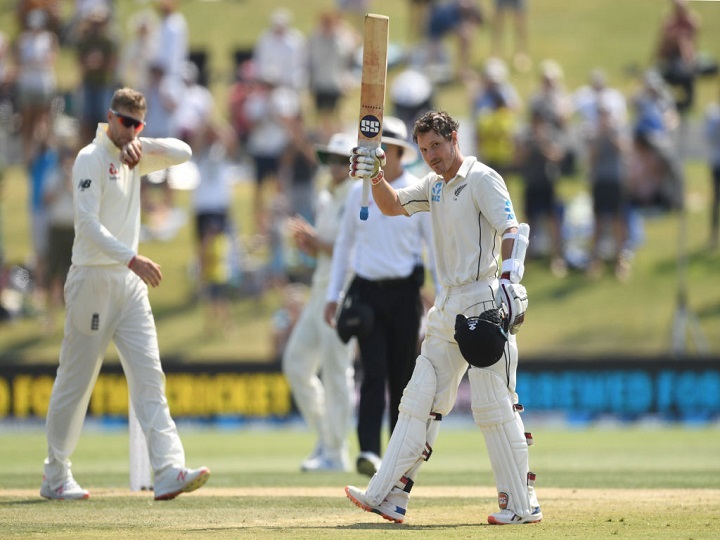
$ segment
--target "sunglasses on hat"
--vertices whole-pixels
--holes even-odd
[[[117,112],[113,109],[110,109],[110,112],[117,117],[121,124],[125,127],[131,127],[137,131],[146,124],[145,122]]]

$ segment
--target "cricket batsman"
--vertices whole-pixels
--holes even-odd
[[[404,391],[399,407],[399,417],[381,465],[365,491],[352,486],[345,487],[347,497],[360,508],[397,523],[404,521],[412,487],[421,465],[430,458],[442,419],[453,408],[459,384],[468,368],[474,421],[483,433],[497,486],[499,511],[489,514],[489,524],[522,524],[540,522],[542,515],[534,488],[535,474],[529,471],[528,446],[532,436],[525,432],[515,387],[518,356],[515,335],[523,321],[527,305],[527,293],[521,283],[529,231],[527,225],[518,223],[506,185],[498,173],[471,156],[463,157],[458,142],[458,123],[445,112],[430,111],[415,122],[412,136],[431,171],[418,183],[397,190],[384,180],[383,168],[384,151],[355,148],[351,157],[351,176],[371,179],[373,200],[385,215],[406,216],[422,211],[430,211],[437,273],[442,289],[428,315],[426,334],[411,378]]]

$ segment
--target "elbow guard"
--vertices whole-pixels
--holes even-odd
[[[510,259],[503,260],[501,268],[501,275],[508,274],[510,282],[514,284],[520,283],[524,273],[524,261],[526,256],[527,248],[529,244],[529,225],[525,223],[520,223],[516,233],[509,233],[502,236],[503,240],[510,238],[514,239],[514,243],[512,253]]]

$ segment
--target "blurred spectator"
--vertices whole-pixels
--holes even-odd
[[[691,108],[694,102],[695,82],[697,71],[696,44],[700,23],[698,16],[690,11],[686,0],[670,0],[671,6],[671,12],[663,21],[660,32],[659,41],[656,51],[656,61],[661,74],[667,82],[676,89],[676,108],[682,115]]]
[[[148,137],[159,138],[176,136],[175,112],[182,100],[181,88],[173,82],[172,77],[167,77],[162,64],[152,64],[150,70],[148,87],[140,89],[146,98],[147,110],[143,135]],[[169,182],[169,176],[168,169],[163,169],[142,177],[141,194],[142,214],[147,226],[142,230],[146,233],[153,234],[163,229],[174,208],[174,197]]]
[[[252,60],[246,60],[237,66],[235,82],[231,86],[229,90],[228,106],[229,108],[229,119],[242,149],[246,145],[252,126],[252,122],[248,116],[248,111],[245,104],[253,93],[265,91],[264,86],[256,80],[256,76],[254,64]]]
[[[175,83],[179,83],[182,77],[183,68],[189,56],[188,33],[187,22],[183,14],[178,11],[179,0],[156,0],[156,5],[161,18],[158,30],[156,54],[152,62],[153,64],[162,66],[165,76]]]
[[[10,154],[11,132],[15,131],[13,119],[16,113],[15,107],[16,99],[15,85],[13,79],[13,74],[11,64],[11,54],[9,41],[6,35],[0,31],[0,180],[1,182],[3,173],[10,160]]]
[[[704,126],[705,130],[705,136],[707,140],[709,153],[709,163],[712,177],[711,202],[711,210],[710,245],[711,249],[715,249],[719,246],[720,208],[720,100],[712,103],[707,107]]]
[[[47,17],[47,29],[53,32],[59,38],[61,22],[61,0],[18,0],[16,10],[18,26],[22,31],[28,29],[28,14],[32,11],[37,9],[45,13]]]
[[[630,189],[630,199],[635,207],[654,207],[664,210],[681,208],[683,195],[682,190],[683,175],[682,167],[670,132],[677,126],[677,115],[673,101],[662,79],[655,72],[649,71],[643,78],[642,88],[633,98],[635,117],[633,130],[635,144],[633,145],[635,162]]]
[[[21,133],[24,163],[29,163],[37,149],[38,131],[49,129],[51,103],[56,94],[57,86],[55,70],[58,48],[57,36],[47,29],[48,17],[45,11],[35,9],[27,13],[27,29],[22,31],[18,36],[15,43],[15,64],[18,70],[17,77],[17,93],[21,117]]]
[[[307,43],[309,88],[313,96],[318,124],[322,138],[326,141],[335,132],[340,130],[341,125],[339,114],[340,102],[352,80],[350,70],[354,53],[360,41],[358,34],[348,26],[337,12],[326,11],[320,14],[317,27],[310,36]]]
[[[498,59],[489,59],[483,72],[480,87],[476,92],[473,99],[473,114],[475,122],[475,130],[478,158],[502,174],[508,173],[513,164],[515,155],[515,141],[520,103],[520,98],[515,88],[507,80],[507,69],[505,63]]]
[[[408,133],[412,132],[413,123],[427,111],[433,108],[434,88],[432,82],[420,67],[411,66],[399,73],[393,80],[389,93],[392,106],[393,115],[401,119],[405,123]]]
[[[29,163],[28,172],[30,184],[29,191],[30,214],[31,218],[32,258],[30,265],[32,269],[36,287],[35,292],[35,307],[43,311],[46,305],[47,280],[48,224],[48,212],[43,198],[44,186],[50,177],[57,171],[59,163],[57,145],[50,125],[44,124],[43,129],[36,131],[37,141],[36,150]]]
[[[78,129],[66,118],[66,127],[62,130],[58,130],[58,167],[52,170],[42,188],[43,203],[47,213],[48,239],[47,265],[48,301],[48,324],[47,331],[52,331],[54,327],[55,315],[61,311],[64,305],[64,288],[66,277],[71,265],[72,250],[74,239],[74,212],[72,174],[72,169],[79,147]]]
[[[229,307],[227,300],[227,290],[231,275],[232,266],[230,260],[235,230],[231,220],[231,208],[235,182],[230,170],[228,157],[233,154],[236,141],[234,134],[229,126],[220,126],[208,120],[192,133],[190,141],[193,152],[192,160],[196,164],[199,181],[192,194],[192,205],[195,216],[196,241],[201,291],[201,296],[208,305],[206,321],[206,329],[212,328],[214,320],[226,330],[230,328]]]
[[[266,83],[250,96],[245,103],[245,111],[248,119],[252,122],[247,144],[247,150],[254,163],[255,171],[255,185],[253,197],[253,208],[256,232],[263,236],[268,232],[272,221],[265,214],[263,191],[263,184],[270,183],[277,190],[281,188],[278,182],[279,169],[281,164],[281,158],[288,146],[290,136],[288,130],[287,121],[300,114],[300,99],[297,93],[289,88],[274,88]]]
[[[182,79],[184,86],[181,91],[182,95],[181,106],[175,107],[173,124],[178,137],[187,142],[191,139],[195,131],[202,128],[207,121],[212,118],[214,110],[214,99],[209,89],[199,83],[199,71],[197,65],[190,61],[186,61],[183,66]]]
[[[149,73],[151,64],[156,55],[158,37],[157,32],[159,22],[158,18],[153,11],[145,10],[133,14],[128,21],[128,27],[129,39],[123,41],[120,62],[118,69],[118,78],[122,85],[131,88],[146,88],[149,83]]]
[[[559,167],[563,150],[559,139],[546,118],[538,112],[533,112],[528,131],[519,137],[517,155],[518,163],[524,184],[525,215],[533,236],[540,236],[542,231],[549,232],[551,264],[551,271],[558,277],[564,277],[567,272],[562,239],[560,202],[557,197],[555,185],[560,175]]]
[[[306,84],[307,74],[306,45],[305,38],[299,30],[290,27],[292,16],[288,9],[280,8],[272,13],[270,19],[270,28],[264,31],[257,40],[253,52],[253,57],[258,79],[276,86],[284,86],[298,90],[304,88]]]
[[[524,72],[529,70],[532,64],[529,56],[527,14],[527,0],[494,0],[494,8],[492,24],[492,41],[491,54],[496,57],[503,58],[503,53],[505,37],[505,23],[506,17],[512,15],[514,32],[514,53],[512,59],[513,66],[516,70]]]
[[[282,182],[288,194],[289,204],[289,214],[302,216],[310,225],[314,223],[314,211],[316,195],[314,181],[318,167],[314,145],[319,142],[319,137],[308,129],[302,115],[299,114],[293,118],[289,119],[287,124],[289,136],[288,146],[283,155]]]
[[[614,253],[615,273],[618,279],[623,280],[628,277],[630,258],[623,250],[627,237],[625,198],[625,171],[624,166],[629,148],[626,133],[613,123],[610,110],[601,102],[598,109],[599,119],[598,128],[589,141],[589,175],[594,214],[593,231],[589,262],[587,270],[589,276],[595,278],[599,276],[602,270],[601,238],[609,227],[612,233]]]
[[[596,129],[598,125],[598,105],[601,101],[604,107],[609,110],[613,123],[618,126],[626,126],[628,119],[626,99],[619,90],[608,86],[605,73],[601,70],[596,69],[591,72],[589,84],[581,87],[573,95],[575,113],[579,114],[583,138],[589,137]]]
[[[335,0],[336,6],[338,10],[346,20],[348,20],[355,29],[362,33],[364,17],[369,11],[371,0]]]
[[[76,46],[81,74],[81,97],[82,105],[80,117],[80,140],[83,146],[93,140],[97,124],[105,120],[107,113],[107,106],[115,89],[117,66],[119,51],[119,45],[111,31],[109,11],[103,7],[96,7],[80,22]]]
[[[443,40],[447,35],[452,34],[456,36],[458,41],[457,61],[456,65],[460,79],[464,79],[470,76],[472,43],[478,27],[483,23],[483,14],[479,3],[475,0],[453,0],[433,5],[430,10],[428,28],[429,50],[429,64],[437,63],[443,56]]]
[[[576,151],[572,144],[569,128],[569,120],[572,113],[572,100],[565,88],[563,71],[559,64],[552,60],[545,60],[539,65],[540,84],[530,97],[530,111],[539,113],[549,122],[551,129],[555,130],[563,147],[563,157],[561,163],[561,174],[573,175],[576,168]]]
[[[506,63],[502,60],[497,58],[489,58],[486,62],[482,72],[480,86],[474,93],[472,106],[475,114],[481,113],[484,108],[492,109],[496,101],[496,95],[500,94],[508,107],[515,111],[519,111],[521,107],[521,99],[517,90],[514,86],[508,79],[508,71]]]

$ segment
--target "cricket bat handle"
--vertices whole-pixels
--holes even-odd
[[[365,222],[369,216],[369,207],[368,200],[369,202],[370,183],[370,179],[366,177],[363,180],[362,191],[362,195],[360,213],[360,219]]]

